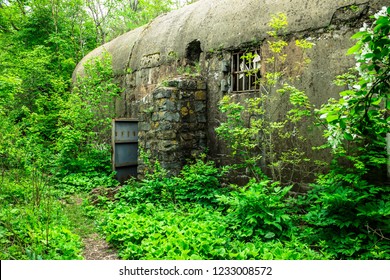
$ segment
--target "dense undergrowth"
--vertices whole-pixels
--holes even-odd
[[[287,189],[277,188],[268,181],[258,183],[252,182],[244,187],[221,187],[220,179],[223,173],[211,162],[199,159],[194,163],[186,166],[178,176],[168,178],[165,171],[156,163],[158,172],[150,174],[141,182],[131,181],[120,189],[114,202],[107,201],[99,206],[104,208],[104,218],[100,225],[109,242],[119,249],[120,257],[126,259],[322,259],[327,257],[319,251],[312,250],[307,244],[297,239],[291,217],[292,205],[290,200],[286,200]]]
[[[389,124],[388,80],[390,44],[388,33],[390,29],[389,9],[384,8],[373,17],[374,21],[372,28],[365,27],[353,37],[359,41],[350,51],[358,59],[357,72],[338,77],[337,85],[348,85],[350,89],[342,92],[340,100],[331,100],[315,112],[307,95],[290,84],[291,79],[283,79],[283,61],[287,60],[283,50],[287,45],[282,36],[287,25],[287,18],[282,14],[273,16],[269,26],[274,30],[269,33],[272,40],[268,41],[271,57],[266,59],[274,68],[258,81],[263,85],[257,97],[247,99],[244,104],[234,101],[229,95],[222,98],[220,110],[226,117],[216,131],[219,137],[225,141],[231,149],[231,156],[239,163],[229,167],[217,168],[214,163],[201,158],[186,166],[178,176],[168,176],[157,161],[150,167],[151,172],[141,181],[130,180],[119,192],[115,202],[106,201],[101,228],[108,240],[118,248],[121,257],[127,259],[390,259],[390,190],[384,179],[379,179],[386,165],[385,139]],[[294,195],[289,191],[298,183],[296,171],[310,161],[303,150],[293,149],[277,150],[276,146],[286,140],[299,146],[306,142],[299,123],[303,121],[307,123],[313,115],[318,116],[317,123],[324,125],[327,142],[323,147],[331,151],[333,159],[327,174],[319,175],[306,194]],[[266,105],[276,93],[289,96],[290,109],[283,120],[273,121]],[[221,181],[232,168],[243,171],[250,179],[245,186],[237,186]],[[314,46],[305,40],[297,40],[295,45],[303,49],[302,70],[309,61],[305,56],[305,50]],[[245,57],[250,66],[254,56],[249,52]],[[268,155],[265,169],[262,150]],[[245,119],[246,114],[251,116],[250,120]]]
[[[308,194],[297,197],[289,195],[289,188],[283,188],[268,180],[257,182],[252,180],[245,186],[221,186],[221,177],[223,173],[212,162],[199,159],[194,163],[186,166],[178,176],[170,177],[157,165],[157,172],[149,175],[143,181],[130,181],[119,190],[114,201],[102,197],[97,206],[89,205],[90,214],[103,217],[98,226],[109,242],[118,249],[120,257],[126,259],[284,259],[288,260],[305,259],[389,259],[388,220],[383,218],[389,214],[384,212],[389,193],[383,192],[383,188],[368,185],[363,181],[359,181],[359,188],[366,189],[367,193],[353,190],[350,186],[344,186],[332,176],[320,179]],[[193,196],[195,190],[206,195]]]
[[[276,67],[261,79],[264,91],[240,104],[228,96],[221,100],[220,112],[225,116],[216,132],[231,149],[231,157],[235,165],[218,167],[204,155],[186,165],[177,176],[172,176],[153,159],[147,160],[149,170],[142,180],[131,179],[120,188],[111,171],[109,138],[110,120],[114,115],[113,99],[121,90],[114,81],[109,55],[85,64],[85,76],[80,78],[72,92],[68,91],[69,83],[49,61],[59,59],[53,49],[28,45],[30,52],[19,51],[21,68],[16,66],[11,52],[0,53],[5,64],[15,66],[0,68],[0,128],[0,259],[82,259],[82,235],[97,230],[117,249],[120,257],[124,259],[390,259],[390,190],[382,173],[386,165],[385,137],[389,130],[389,95],[390,10],[385,8],[373,17],[373,26],[365,26],[355,37],[359,42],[351,50],[358,62],[356,70],[339,77],[337,83],[350,88],[342,92],[339,100],[331,100],[316,112],[305,93],[293,87]],[[332,153],[333,160],[326,174],[318,175],[311,172],[313,164],[301,148],[306,141],[298,123],[309,123],[311,116],[317,116],[317,123],[325,126],[326,149]],[[272,57],[268,61],[283,68],[285,42],[282,36],[288,21],[282,13],[272,18],[269,46]],[[283,120],[272,120],[266,104],[281,94],[288,97],[290,108]],[[298,178],[316,177],[306,194],[298,194],[292,190],[301,183]],[[228,178],[240,171],[249,179],[245,185],[233,185]],[[305,52],[312,44],[304,40],[297,40],[296,45],[302,48],[303,69],[308,62]],[[84,197],[83,203],[69,206],[73,195]],[[289,145],[276,143],[293,143],[297,148],[282,150]],[[255,57],[249,52],[245,57],[250,63]],[[252,117],[249,121],[244,118],[249,112]],[[15,34],[13,40],[24,34]],[[0,48],[7,45],[1,40]]]
[[[79,236],[74,233],[70,225],[70,221],[63,211],[63,206],[60,199],[62,197],[59,192],[52,187],[45,176],[37,172],[30,174],[23,174],[21,170],[14,170],[2,175],[0,186],[0,259],[7,259],[16,260],[31,259],[35,260],[44,259],[62,260],[71,259],[82,259],[82,244]]]

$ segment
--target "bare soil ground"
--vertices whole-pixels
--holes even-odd
[[[96,233],[94,233],[82,239],[85,246],[84,251],[84,259],[87,260],[119,260],[117,254],[109,245],[103,238]]]

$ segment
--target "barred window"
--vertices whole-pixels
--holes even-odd
[[[251,52],[243,52],[245,51],[237,52],[232,54],[231,73],[231,83],[233,92],[241,92],[254,91],[259,89],[258,79],[261,77],[260,72],[261,63],[260,50],[255,50]]]

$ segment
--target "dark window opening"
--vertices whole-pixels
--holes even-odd
[[[190,42],[188,46],[187,45],[186,53],[187,63],[194,66],[197,63],[199,63],[200,57],[201,52],[202,54],[201,43],[199,40],[195,40],[191,42]]]
[[[231,71],[232,79],[231,83],[233,92],[240,92],[253,91],[258,90],[260,86],[259,81],[261,76],[260,72],[261,64],[260,50],[259,49],[249,52],[244,52],[244,51],[233,53],[232,56]]]

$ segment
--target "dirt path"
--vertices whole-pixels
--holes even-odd
[[[83,198],[77,195],[75,195],[67,199],[65,210],[68,217],[74,229],[74,233],[80,236],[84,245],[83,252],[83,256],[85,260],[119,260],[118,256],[114,249],[110,247],[108,243],[104,239],[104,238],[97,233],[96,226],[92,218],[85,217],[82,207]]]
[[[119,260],[119,259],[116,253],[108,244],[104,239],[96,233],[92,233],[92,234],[88,236],[83,238],[83,242],[85,246],[83,255],[85,260]]]

